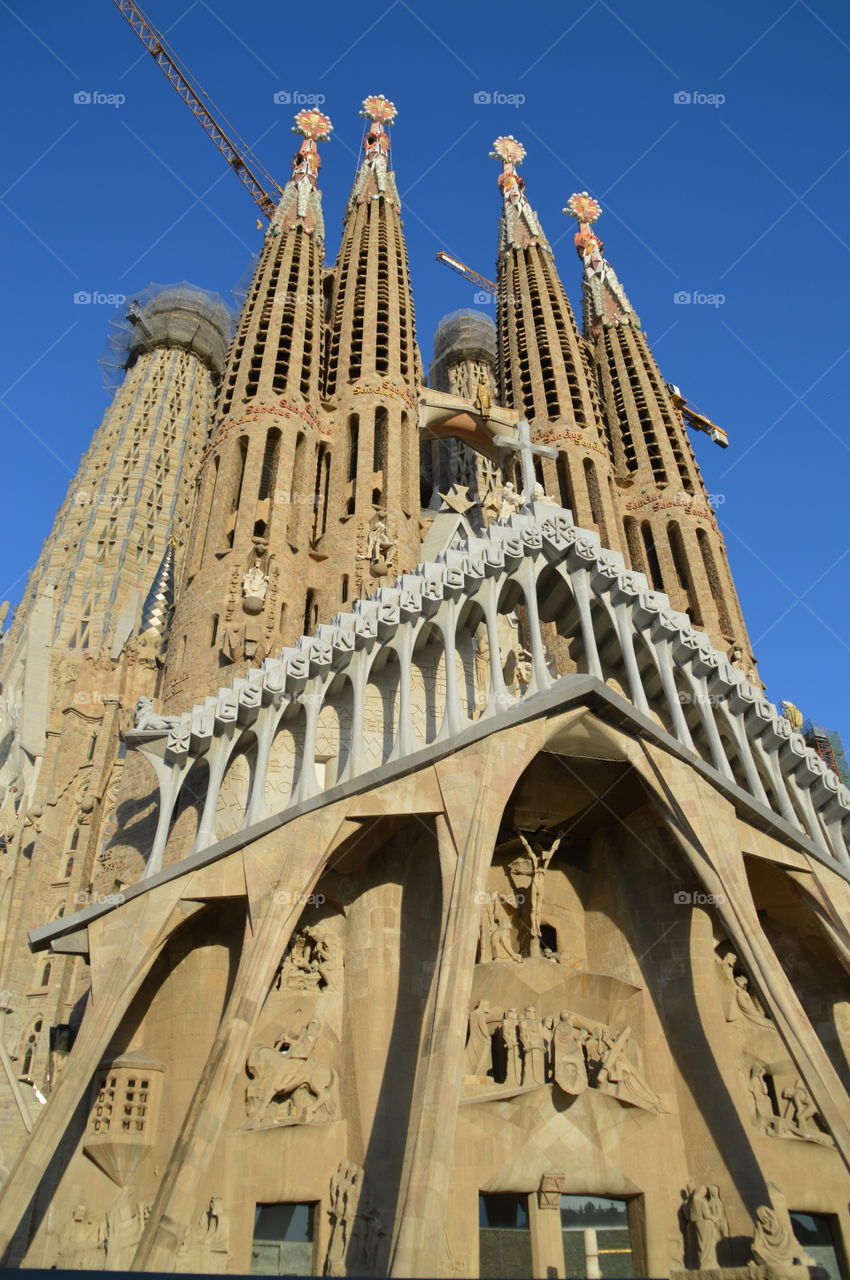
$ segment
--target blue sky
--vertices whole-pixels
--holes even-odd
[[[441,247],[493,275],[499,202],[490,144],[499,133],[515,134],[527,147],[524,175],[575,306],[579,305],[579,267],[563,205],[573,190],[589,190],[604,206],[598,232],[649,334],[664,375],[731,435],[725,452],[698,435],[694,444],[725,533],[745,613],[768,692],[850,737],[849,444],[846,422],[850,388],[850,190],[850,10],[837,0],[720,0],[698,7],[660,0],[641,6],[613,0],[527,6],[423,0],[293,7],[256,0],[146,0],[148,15],[282,183],[288,174],[293,106],[275,103],[275,95],[321,95],[335,126],[322,173],[329,256],[332,260],[361,137],[360,101],[370,92],[395,100],[394,163],[403,197],[421,345],[427,365],[434,327],[444,312],[473,304],[474,290],[433,260]],[[16,599],[107,401],[98,364],[113,306],[74,303],[77,292],[132,295],[150,283],[185,279],[228,296],[261,241],[251,200],[109,0],[77,4],[0,0],[0,24],[7,53],[0,92],[7,129],[2,204],[6,338],[0,350],[0,377],[7,483],[0,511],[0,598]],[[74,102],[79,93],[124,96],[121,105]],[[681,292],[715,299],[677,304]]]

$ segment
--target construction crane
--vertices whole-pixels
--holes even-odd
[[[115,4],[173,86],[240,179],[266,217],[272,218],[282,190],[271,174],[252,152],[249,146],[229,123],[230,134],[220,124],[207,103],[214,104],[209,96],[189,75],[181,66],[162,35],[133,0],[114,0]]]
[[[674,406],[679,412],[682,418],[683,424],[707,434],[712,441],[724,449],[728,447],[728,436],[726,431],[718,426],[709,419],[689,406],[678,387],[674,384],[668,382],[666,386],[671,395]]]
[[[436,260],[447,266],[481,289],[495,298],[499,297],[497,284],[467,266],[444,251],[439,251],[436,255]]]

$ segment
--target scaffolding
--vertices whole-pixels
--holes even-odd
[[[104,353],[100,360],[106,390],[115,391],[122,381],[126,371],[140,355],[160,347],[177,347],[192,351],[217,377],[222,372],[235,318],[231,310],[221,297],[184,281],[177,284],[165,286],[152,283],[144,290],[130,299],[110,322],[110,332]]]
[[[801,729],[806,744],[816,752],[827,765],[841,780],[846,785],[850,785],[850,769],[841,737],[837,731],[830,731],[808,718]]]
[[[469,360],[482,362],[491,366],[496,362],[496,329],[492,320],[481,312],[470,309],[461,309],[445,316],[437,326],[434,337],[434,357],[429,370],[429,383],[435,390],[450,391],[449,369],[458,363]]]

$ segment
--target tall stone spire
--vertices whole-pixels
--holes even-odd
[[[604,246],[594,228],[602,208],[587,192],[571,195],[564,212],[579,222],[575,245],[584,267],[583,292],[585,335],[590,343],[602,393],[616,469],[626,546],[632,567],[646,573],[654,588],[665,591],[678,609],[689,614],[694,624],[707,630],[717,646],[724,649],[748,671],[754,670],[754,660],[716,517],[683,422],[655,360],[637,316],[614,270],[604,256]]]
[[[357,593],[368,594],[379,585],[386,562],[376,563],[367,549],[377,524],[385,524],[390,540],[398,539],[393,556],[395,566],[410,567],[419,559],[418,388],[422,379],[400,202],[394,173],[390,166],[390,127],[397,114],[395,106],[380,94],[365,98],[361,113],[368,122],[363,142],[363,157],[350,194],[331,292],[324,375],[325,397],[334,404],[337,432],[344,431],[346,440],[336,455],[332,487],[343,495],[344,517],[356,517],[354,528],[358,550],[356,573]]]
[[[501,403],[517,409],[532,425],[533,438],[559,449],[558,461],[542,460],[540,478],[549,491],[571,509],[578,524],[597,530],[608,547],[620,548],[620,535],[613,492],[612,461],[588,346],[580,335],[549,244],[525,193],[525,183],[517,171],[526,154],[523,145],[510,135],[495,140],[492,155],[503,164],[498,180],[503,199],[498,258],[498,336]]]
[[[247,668],[303,630],[318,481],[312,458],[319,449],[327,452],[330,427],[322,412],[320,384],[323,319],[324,231],[318,177],[321,162],[318,144],[329,136],[333,125],[325,114],[312,109],[297,113],[293,130],[301,137],[281,199],[271,221],[227,361],[216,422],[202,468],[186,570],[174,613],[163,688],[165,702],[179,704],[206,695],[219,679],[221,664]],[[183,659],[191,640],[191,664]]]

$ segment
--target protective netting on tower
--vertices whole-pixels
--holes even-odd
[[[173,285],[151,284],[130,299],[110,322],[110,334],[100,363],[106,388],[114,391],[123,379],[125,371],[142,354],[160,347],[174,347],[192,351],[217,375],[221,373],[235,318],[231,310],[220,296],[184,281]]]
[[[496,357],[496,330],[494,322],[484,313],[469,309],[462,309],[446,315],[437,326],[434,337],[434,355],[429,374],[429,385],[440,390],[450,390],[448,371],[453,365],[466,360],[481,361],[492,365]]]

